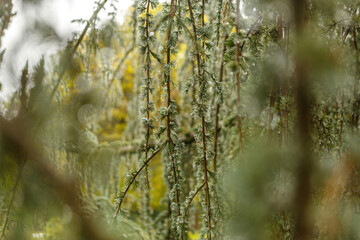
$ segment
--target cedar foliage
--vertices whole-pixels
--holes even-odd
[[[338,1],[326,0],[168,0],[135,0],[127,13],[124,25],[116,22],[120,1],[97,1],[91,18],[73,20],[85,28],[74,36],[52,57],[43,56],[35,66],[25,65],[18,80],[18,90],[2,102],[0,121],[0,213],[1,239],[270,239],[357,239],[360,235],[358,221],[360,160],[359,136],[360,95],[359,88],[360,72],[359,45],[360,2],[347,0]],[[11,0],[0,2],[0,66],[7,53],[3,48],[1,40],[15,15]],[[55,33],[47,23],[39,23],[32,29],[46,36]],[[106,21],[100,21],[99,14],[103,10],[109,15]]]

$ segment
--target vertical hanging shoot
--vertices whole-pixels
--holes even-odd
[[[165,126],[160,126],[157,134],[159,138],[166,130],[166,140],[168,148],[168,158],[169,160],[165,170],[168,179],[169,189],[169,193],[171,221],[171,228],[176,232],[178,218],[180,217],[181,184],[183,180],[183,177],[181,171],[181,164],[180,160],[183,144],[176,133],[176,129],[177,125],[175,117],[176,117],[176,108],[177,108],[175,99],[172,99],[171,93],[171,89],[175,84],[172,78],[171,73],[176,66],[176,62],[171,60],[172,55],[174,55],[178,52],[177,48],[178,38],[182,28],[176,25],[177,11],[178,9],[176,0],[171,0],[170,4],[166,3],[163,4],[163,13],[165,21],[165,26],[164,47],[162,47],[164,54],[163,58],[164,62],[163,68],[164,74],[164,80],[163,84],[164,88],[165,106],[160,109],[160,121],[165,120]]]
[[[150,139],[152,131],[154,128],[154,119],[150,117],[155,108],[154,102],[151,99],[154,89],[152,86],[154,78],[151,76],[154,69],[152,65],[152,59],[155,59],[160,62],[160,58],[151,48],[155,45],[156,39],[155,33],[151,29],[153,25],[153,14],[149,11],[156,8],[159,2],[155,0],[143,0],[138,3],[137,11],[140,15],[139,22],[139,33],[140,37],[139,44],[139,51],[141,55],[143,55],[144,63],[142,67],[144,74],[142,88],[140,94],[140,98],[145,102],[145,106],[141,107],[140,113],[144,115],[142,123],[146,131],[145,136],[144,153],[144,157],[140,159],[140,166],[138,170],[132,170],[128,175],[123,190],[119,193],[116,213],[115,217],[118,215],[123,201],[132,184],[136,182],[137,177],[144,168],[145,171],[145,185],[149,190],[150,186],[148,168],[148,164],[151,159],[164,148],[166,142],[155,150],[152,150],[150,146]],[[149,192],[145,191],[145,197],[150,198]],[[148,198],[145,203],[150,206],[150,201]]]
[[[237,125],[239,133],[239,138],[240,148],[242,145],[243,138],[242,121],[241,116],[239,110],[240,112],[240,103],[241,105],[240,99],[241,101],[240,94],[241,89],[240,68],[240,59],[241,55],[240,48],[240,26],[239,28],[240,20],[240,0],[236,0],[236,25],[235,23],[236,33],[235,41],[236,47],[236,62],[237,66],[236,77],[236,102],[237,112],[238,110],[236,117],[237,121]]]
[[[144,156],[144,160],[145,162],[148,158],[150,148],[149,143],[151,133],[154,126],[154,119],[151,118],[151,114],[154,110],[154,103],[151,99],[151,96],[154,90],[152,86],[153,80],[152,74],[153,68],[151,59],[154,58],[158,59],[157,55],[152,51],[151,46],[155,43],[156,39],[155,33],[150,30],[153,24],[153,16],[150,12],[150,8],[155,9],[157,5],[157,1],[148,0],[144,0],[139,3],[138,7],[138,11],[142,14],[139,20],[139,33],[140,35],[139,50],[142,55],[144,55],[144,63],[142,67],[145,75],[143,80],[144,84],[142,87],[141,95],[141,99],[145,101],[145,106],[141,108],[141,113],[144,114],[143,125],[146,129],[145,137]],[[148,188],[150,187],[148,170],[148,166],[146,164],[145,169],[145,178],[146,184]]]
[[[197,131],[195,137],[198,144],[198,151],[200,155],[195,161],[195,167],[197,170],[196,177],[198,182],[204,182],[204,194],[200,194],[201,205],[204,212],[202,218],[203,222],[203,226],[200,234],[204,239],[205,235],[208,239],[212,239],[212,218],[211,197],[209,184],[208,161],[209,157],[208,142],[210,141],[208,132],[209,132],[211,125],[208,119],[209,109],[209,102],[210,98],[209,93],[209,84],[207,79],[211,76],[207,68],[207,62],[206,62],[210,55],[208,53],[212,48],[212,44],[208,40],[211,36],[211,26],[205,24],[205,0],[202,0],[201,4],[190,0],[187,0],[188,4],[191,26],[193,31],[192,35],[194,44],[193,54],[195,55],[196,67],[195,79],[199,86],[197,94],[196,105],[193,114],[194,117],[200,118],[200,127]],[[196,25],[195,13],[199,13],[200,21],[200,26]]]
[[[221,56],[219,62],[220,68],[219,66],[219,71],[215,88],[214,95],[216,105],[215,106],[214,124],[213,155],[214,153],[213,162],[213,169],[216,174],[217,171],[218,141],[220,129],[219,126],[219,116],[221,105],[224,101],[223,92],[223,84],[225,65],[224,58],[226,50],[226,42],[228,38],[229,30],[220,22],[225,21],[226,17],[226,9],[227,5],[223,8],[223,0],[219,0],[215,3],[217,3],[217,9],[216,37],[217,45],[218,47],[221,35],[223,38],[221,53]],[[223,17],[222,15],[223,12]],[[217,94],[217,99],[216,97]]]

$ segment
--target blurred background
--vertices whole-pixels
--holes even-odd
[[[0,0],[0,239],[70,239],[230,239],[360,239],[359,221],[360,213],[360,157],[359,136],[360,96],[359,88],[360,72],[359,46],[360,0],[166,0],[93,0]]]
[[[27,60],[33,67],[42,55],[50,56],[63,46],[72,35],[72,33],[81,31],[83,27],[81,23],[71,22],[77,19],[89,19],[91,16],[96,6],[94,1],[79,0],[71,1],[66,0],[58,1],[52,0],[50,1],[13,1],[13,11],[17,14],[11,18],[11,24],[2,37],[2,44],[3,48],[7,49],[8,54],[5,55],[3,62],[6,66],[1,69],[2,84],[6,86],[0,94],[2,98],[10,96],[19,86],[17,81],[12,80],[12,78],[19,78],[21,70]],[[128,9],[133,3],[130,1],[124,1],[117,6],[116,22],[122,24]],[[54,33],[52,36],[39,36],[41,30],[36,25],[42,24]],[[101,11],[98,16],[100,21],[106,21],[110,17],[105,12]]]

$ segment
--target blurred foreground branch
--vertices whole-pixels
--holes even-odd
[[[64,198],[64,202],[69,205],[73,212],[79,216],[81,227],[87,239],[98,240],[102,240],[109,239],[99,232],[95,227],[90,219],[86,217],[77,200],[76,187],[75,179],[71,179],[68,175],[66,178],[55,171],[49,164],[50,160],[45,156],[40,146],[36,142],[36,141],[26,134],[27,132],[22,121],[16,119],[16,121],[7,121],[4,117],[0,116],[0,125],[1,133],[9,139],[13,141],[21,155],[30,161],[48,181],[51,186]]]

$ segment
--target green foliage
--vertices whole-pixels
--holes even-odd
[[[132,239],[357,239],[359,235],[358,221],[359,133],[360,100],[359,3],[354,1],[307,1],[173,0],[162,2],[154,0],[135,0],[121,26],[115,21],[120,1],[97,1],[93,15],[89,20],[77,19],[73,21],[84,26],[84,30],[71,39],[53,56],[40,58],[35,66],[26,63],[18,79],[19,87],[12,97],[2,101],[0,121],[0,239],[32,239],[35,233],[51,239]],[[0,5],[0,40],[14,16],[12,1],[5,0]],[[48,41],[47,36],[57,32],[45,23],[40,22],[34,27],[41,40]],[[10,52],[0,49],[0,67],[7,67],[2,63]],[[100,11],[105,11],[110,19],[102,23],[98,16]]]

